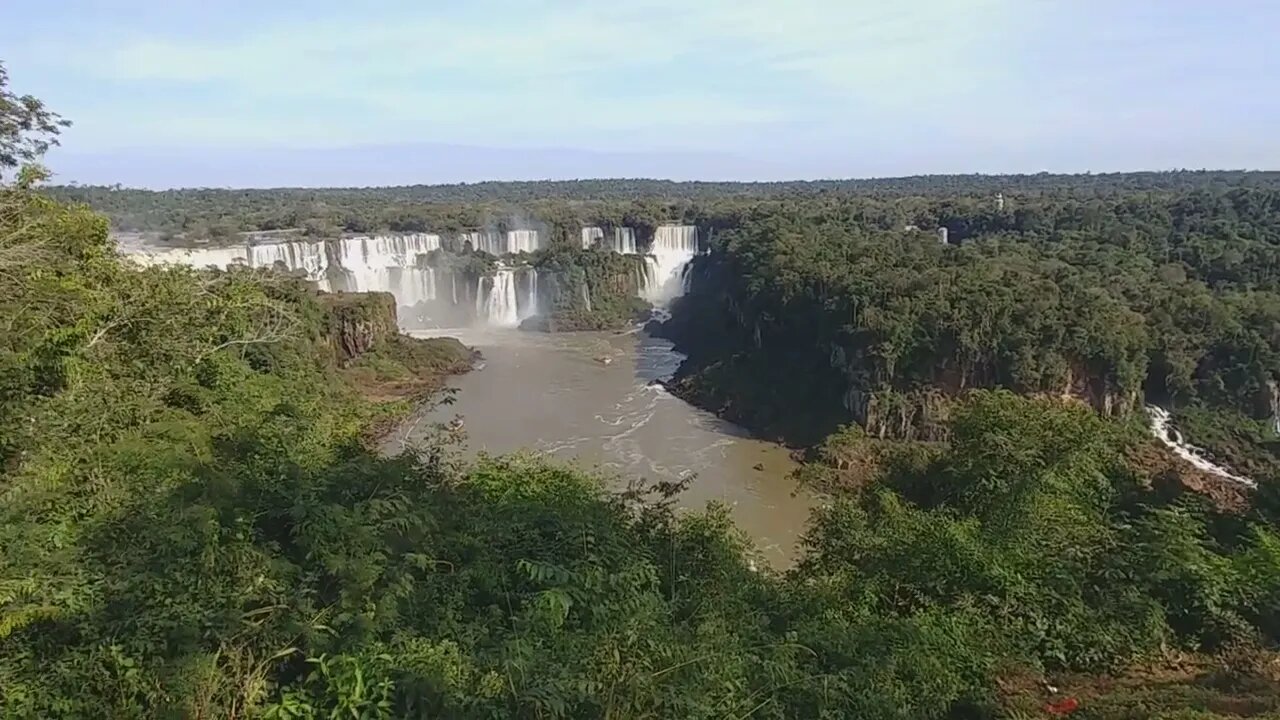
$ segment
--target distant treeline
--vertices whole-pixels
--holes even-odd
[[[1176,171],[1070,175],[1041,173],[1033,175],[939,175],[892,178],[776,182],[680,182],[646,179],[506,182],[366,188],[184,189],[157,191],[100,186],[62,186],[49,189],[59,199],[85,203],[108,216],[117,231],[150,231],[204,238],[244,231],[303,228],[312,233],[445,230],[482,226],[524,212],[542,212],[568,205],[589,220],[593,206],[625,204],[640,216],[670,216],[693,203],[710,204],[749,200],[780,200],[823,197],[899,198],[913,196],[948,198],[967,196],[1065,196],[1083,199],[1120,193],[1219,190],[1227,188],[1280,188],[1280,172],[1222,171]]]

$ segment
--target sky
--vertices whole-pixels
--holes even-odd
[[[0,0],[0,54],[16,92],[33,94],[74,123],[46,160],[59,181],[154,187],[354,186],[515,179],[636,176],[715,180],[768,180],[979,172],[1092,172],[1183,168],[1280,169],[1280,3],[1275,0],[421,0]]]

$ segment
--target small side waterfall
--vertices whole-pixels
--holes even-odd
[[[1154,405],[1148,405],[1146,409],[1149,416],[1151,434],[1162,442],[1176,455],[1198,469],[1222,478],[1243,484],[1249,487],[1256,487],[1256,483],[1251,479],[1238,475],[1225,468],[1218,465],[1209,460],[1204,450],[1187,442],[1183,436],[1171,423],[1172,419],[1169,411]]]
[[[476,306],[476,320],[492,326],[513,327],[519,324],[515,275],[515,271],[509,268],[499,268],[492,278],[480,277],[477,283]]]
[[[599,227],[589,227],[582,228],[581,239],[583,249],[587,249],[591,247],[604,237],[603,229]]]
[[[697,226],[664,225],[656,228],[653,243],[645,260],[646,268],[646,284],[641,291],[645,299],[656,304],[663,304],[680,295],[686,290],[685,268],[698,252]]]
[[[585,282],[581,286],[581,295],[584,301],[587,312],[592,312],[592,305],[589,288]]]
[[[480,251],[499,256],[512,253],[525,252],[532,252],[540,248],[540,238],[537,230],[512,230],[505,233],[493,232],[469,232],[461,233],[458,238],[460,242],[469,242],[474,250]]]
[[[525,252],[528,253],[536,251],[540,247],[539,234],[536,230],[513,230],[506,233],[506,252],[511,253]]]
[[[521,320],[531,317],[538,314],[538,272],[536,268],[530,267],[525,270],[526,276],[526,293],[524,306],[521,309],[519,315]]]
[[[597,245],[604,247],[620,254],[634,255],[638,253],[634,229],[627,227],[614,227],[611,236],[606,237],[605,231],[599,227],[584,227],[582,231],[582,245],[584,249]]]

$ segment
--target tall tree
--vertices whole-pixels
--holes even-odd
[[[47,109],[40,100],[30,95],[18,95],[10,90],[8,72],[0,61],[0,176],[8,171],[36,160],[51,147],[58,145],[58,136],[63,128],[70,126],[70,121]]]

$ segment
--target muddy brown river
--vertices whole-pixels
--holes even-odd
[[[604,470],[607,475],[662,480],[694,479],[678,501],[681,508],[700,509],[712,500],[724,504],[770,565],[783,568],[794,559],[809,512],[817,501],[811,494],[796,491],[788,475],[795,465],[785,447],[751,438],[744,430],[679,400],[653,381],[672,375],[682,359],[666,341],[642,334],[575,333],[549,334],[480,328],[419,333],[424,336],[451,335],[483,352],[485,362],[475,371],[454,379],[455,403],[433,409],[407,423],[388,441],[391,451],[422,436],[432,423],[445,423],[460,415],[467,438],[466,452],[501,454],[525,449]]]

